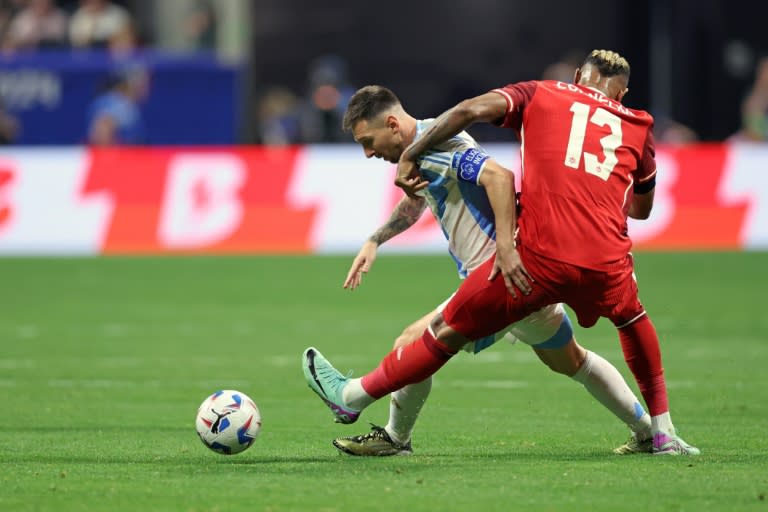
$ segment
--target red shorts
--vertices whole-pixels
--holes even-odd
[[[619,327],[631,322],[644,314],[644,309],[639,300],[631,256],[604,271],[591,270],[543,257],[527,250],[521,244],[518,248],[524,266],[533,278],[532,291],[528,296],[518,292],[515,298],[506,289],[503,278],[499,275],[491,282],[487,278],[493,267],[495,256],[490,258],[468,276],[443,311],[443,318],[449,326],[469,339],[477,339],[495,333],[547,305],[563,301],[575,311],[579,324],[584,327],[592,327],[600,317],[606,317]]]

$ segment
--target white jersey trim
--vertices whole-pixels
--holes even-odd
[[[646,311],[641,312],[643,313],[638,314],[638,315],[627,322],[621,325],[616,326],[617,330],[628,326],[635,322],[647,314]]]
[[[507,109],[506,114],[508,114],[513,110],[514,106],[514,102],[511,97],[507,92],[502,89],[494,89],[490,92],[494,92],[497,93],[501,95],[506,99],[507,103]]]

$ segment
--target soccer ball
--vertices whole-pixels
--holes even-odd
[[[261,419],[260,412],[254,401],[242,392],[231,390],[222,390],[216,392],[205,399],[198,409],[196,419],[196,429],[200,439],[206,446],[217,453],[229,455],[239,453],[251,446],[261,429]]]

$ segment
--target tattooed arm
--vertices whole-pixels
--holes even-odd
[[[426,199],[419,197],[416,198],[405,196],[395,207],[388,221],[377,230],[368,240],[380,245],[390,239],[406,230],[416,223],[426,208]]]
[[[362,283],[362,274],[368,272],[376,258],[378,246],[397,235],[405,231],[417,222],[426,208],[426,200],[421,197],[415,197],[405,196],[395,207],[388,221],[377,230],[363,245],[357,256],[356,256],[344,282],[343,288],[353,290]]]

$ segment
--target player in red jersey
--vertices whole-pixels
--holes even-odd
[[[594,50],[576,72],[574,84],[552,81],[514,83],[462,102],[439,117],[429,130],[404,151],[399,163],[396,184],[411,195],[425,187],[415,163],[420,154],[478,121],[491,122],[516,131],[521,142],[522,172],[518,246],[489,259],[463,282],[457,293],[418,340],[387,355],[377,369],[358,380],[343,377],[313,347],[304,352],[304,363],[325,393],[324,400],[339,417],[353,417],[373,401],[408,384],[418,382],[437,371],[468,341],[497,331],[548,304],[564,302],[573,308],[582,327],[592,327],[602,315],[616,324],[626,361],[637,381],[652,418],[654,454],[698,455],[700,451],[677,436],[671,420],[657,334],[638,297],[627,229],[627,217],[647,219],[652,207],[656,172],[652,131],[653,119],[648,113],[624,107],[620,101],[628,90],[629,66],[624,58],[612,51]]]

